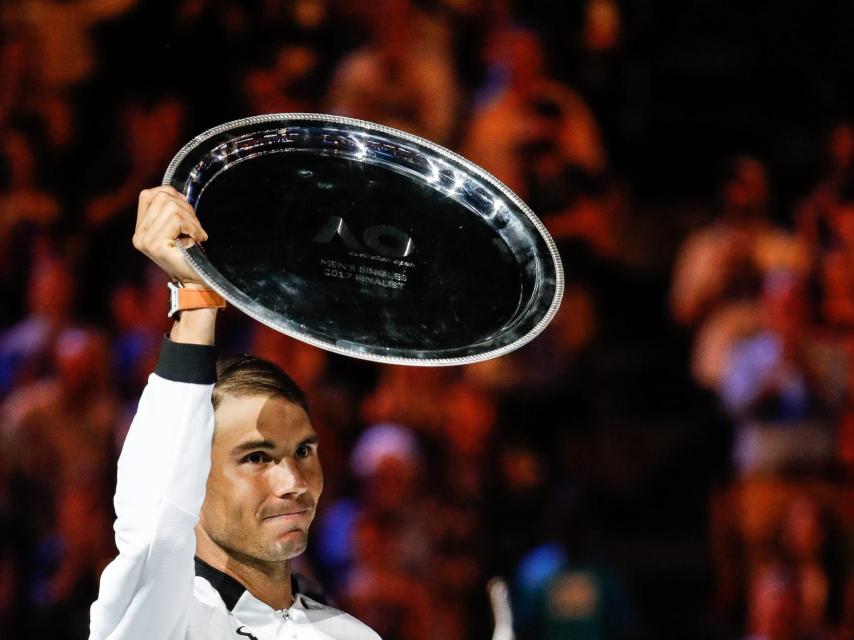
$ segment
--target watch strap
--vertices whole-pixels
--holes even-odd
[[[170,301],[169,318],[175,318],[183,311],[196,309],[209,308],[223,309],[227,306],[224,298],[214,290],[210,289],[205,289],[187,288],[170,282],[168,284],[170,292]]]

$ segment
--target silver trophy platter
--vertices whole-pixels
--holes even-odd
[[[419,137],[373,123],[337,116],[295,113],[258,116],[227,123],[201,134],[181,149],[169,165],[163,181],[187,195],[210,239],[185,251],[189,263],[209,285],[246,314],[275,329],[320,348],[363,359],[407,365],[460,365],[496,357],[520,347],[542,331],[558,310],[563,288],[563,272],[554,242],[532,211],[497,179],[459,155]]]

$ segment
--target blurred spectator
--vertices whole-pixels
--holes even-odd
[[[103,335],[87,329],[69,328],[62,331],[57,338],[53,356],[56,375],[20,387],[3,404],[4,435],[17,445],[13,448],[20,455],[13,460],[13,468],[38,483],[45,483],[54,488],[60,488],[66,483],[100,478],[105,458],[111,451],[111,441],[118,404],[110,380],[107,344]]]
[[[549,77],[540,40],[534,32],[514,28],[498,31],[490,44],[488,80],[474,108],[462,148],[465,156],[491,172],[515,192],[525,198],[527,194],[525,182],[528,155],[539,146],[554,148],[562,161],[560,169],[567,164],[597,175],[605,169],[606,160],[595,118],[579,95]]]
[[[797,582],[801,600],[803,623],[803,632],[809,637],[822,637],[828,625],[831,605],[830,593],[832,580],[835,576],[837,568],[830,565],[834,560],[829,552],[831,543],[827,522],[815,500],[808,495],[804,494],[795,498],[788,507],[783,519],[780,535],[780,542],[783,553],[792,566],[794,580]]]
[[[258,114],[263,113],[313,112],[312,90],[320,83],[317,76],[319,63],[316,53],[306,46],[292,45],[278,49],[270,65],[249,69],[243,82],[243,90],[246,100],[248,113]]]
[[[812,191],[796,209],[796,220],[799,232],[808,246],[815,250],[827,243],[827,210],[842,200],[851,199],[850,186],[854,180],[854,125],[847,121],[840,121],[834,126],[829,133],[825,142],[825,166],[817,184]]]
[[[297,340],[263,325],[258,324],[252,328],[252,335],[250,352],[259,357],[272,361],[288,371],[289,375],[305,390],[308,397],[313,398],[319,393],[329,358],[328,352],[322,350]]]
[[[548,462],[543,454],[522,435],[505,435],[499,446],[492,475],[493,483],[487,496],[483,530],[488,531],[493,540],[496,572],[507,573],[530,548],[529,539],[533,537],[541,537],[544,519],[552,521],[547,514],[549,507],[549,481],[551,476]]]
[[[136,399],[144,388],[149,373],[156,364],[156,356],[164,333],[161,329],[163,321],[152,327],[150,323],[151,316],[146,307],[145,293],[141,288],[131,283],[124,283],[113,291],[110,299],[114,332],[115,330],[113,363],[117,385],[123,396]]]
[[[3,128],[0,114],[0,294],[6,302],[0,314],[0,322],[12,321],[12,315],[20,313],[25,284],[31,265],[32,255],[37,245],[57,223],[62,212],[58,199],[44,188],[41,181],[39,155],[31,138],[23,128]]]
[[[731,352],[735,344],[759,331],[760,325],[758,306],[755,300],[745,299],[728,303],[712,314],[699,328],[694,339],[691,367],[692,376],[698,385],[711,390],[719,389],[730,364]]]
[[[7,6],[3,14],[4,28],[11,32],[26,33],[29,40],[30,53],[35,55],[38,63],[36,70],[38,82],[47,91],[62,92],[74,86],[92,74],[96,63],[89,32],[97,23],[120,15],[134,5],[134,0],[36,0]]]
[[[521,640],[615,639],[635,637],[635,625],[633,608],[620,578],[602,555],[596,544],[594,527],[588,507],[576,505],[561,513],[560,527],[563,531],[562,539],[541,544],[525,555],[517,567],[516,578],[517,597],[515,626]]]
[[[423,434],[436,435],[441,431],[441,413],[436,411],[436,399],[444,396],[451,384],[453,372],[445,368],[431,368],[396,366],[388,366],[381,369],[379,380],[374,390],[363,398],[361,409],[361,417],[365,422],[390,421],[405,424]]]
[[[719,219],[689,236],[682,246],[675,264],[671,296],[671,307],[674,318],[680,325],[696,327],[711,314],[729,302],[755,298],[758,292],[758,281],[763,274],[775,269],[805,270],[807,266],[804,250],[792,235],[776,227],[770,219],[770,188],[764,164],[753,158],[741,157],[732,162],[729,173],[721,189],[722,212]]]
[[[30,73],[31,60],[27,54],[27,43],[23,34],[6,29],[4,24],[3,32],[4,39],[0,46],[0,75],[4,80],[0,85],[0,123],[5,124],[26,111],[26,103],[32,95],[32,73]]]
[[[814,482],[829,475],[835,463],[833,427],[846,398],[845,380],[851,367],[843,346],[850,292],[846,288],[844,241],[847,216],[837,183],[834,200],[826,200],[821,211],[824,237],[805,226],[802,212],[797,237],[773,226],[769,213],[770,191],[764,167],[751,158],[736,159],[731,174],[722,190],[723,213],[720,220],[688,237],[675,264],[670,306],[677,322],[695,330],[692,372],[698,383],[717,392],[735,425],[732,458],[738,480],[712,503],[712,537],[718,580],[717,606],[722,620],[734,621],[740,601],[746,609],[746,638],[830,638],[836,622],[833,602],[842,595],[838,580],[829,573],[827,531],[814,501],[804,496],[791,500],[782,519],[781,533],[775,538],[767,533],[778,512],[767,497],[798,491],[797,477]],[[837,150],[838,168],[846,165],[844,149]],[[808,280],[811,264],[816,276]]]
[[[322,515],[317,540],[320,563],[326,578],[349,604],[355,615],[377,623],[386,638],[432,637],[465,638],[466,612],[462,597],[467,595],[471,583],[457,584],[454,559],[447,553],[454,550],[451,542],[463,522],[472,518],[451,509],[447,498],[441,499],[437,493],[443,488],[438,478],[431,479],[431,493],[424,492],[425,471],[422,447],[410,430],[396,424],[378,424],[366,429],[354,446],[351,456],[351,470],[358,482],[358,494],[352,498],[341,498],[330,504]],[[433,599],[441,592],[448,598],[439,611]]]
[[[574,0],[570,2],[556,3],[541,2],[521,9],[536,25],[553,60],[558,63],[553,70],[559,79],[569,82],[585,100],[595,114],[607,152],[614,161],[631,146],[631,120],[636,117],[638,105],[645,97],[632,89],[632,38],[630,34],[632,6],[613,0]],[[555,20],[550,5],[561,6],[565,16],[563,20]]]
[[[48,365],[46,359],[50,357],[57,335],[69,325],[76,292],[75,280],[67,265],[52,256],[44,254],[36,256],[31,273],[28,290],[27,316],[0,335],[0,397],[10,391],[14,385],[27,382],[44,373]]]
[[[826,250],[823,255],[818,258],[820,273],[820,290],[821,294],[819,314],[824,325],[835,330],[849,331],[854,328],[854,252],[850,252],[839,249]]]
[[[21,526],[14,521],[14,505],[15,497],[13,493],[15,488],[7,461],[7,456],[4,451],[0,456],[0,628],[4,629],[9,628],[16,613],[16,588],[19,581],[16,558],[17,546],[16,525]]]
[[[389,556],[394,557],[397,544],[397,527],[385,525],[386,518],[362,516],[357,520],[353,533],[354,563],[343,591],[348,610],[378,632],[382,638],[389,640],[428,640],[435,637],[456,638],[442,633],[443,617],[439,603],[434,601],[425,585],[412,575],[404,571],[395,562],[389,562]]]
[[[561,305],[554,319],[541,336],[525,348],[496,359],[489,360],[467,366],[464,371],[465,378],[477,387],[501,394],[528,393],[546,394],[566,387],[565,383],[573,378],[583,360],[584,355],[596,338],[599,327],[595,303],[587,287],[577,284],[572,284],[566,287]]]
[[[722,402],[736,422],[735,463],[740,472],[783,470],[792,466],[807,466],[820,469],[832,459],[832,439],[825,418],[826,412],[816,388],[818,381],[808,356],[807,311],[803,280],[789,272],[773,272],[766,277],[761,302],[761,328],[756,334],[743,338],[732,346],[719,389]]]
[[[453,63],[450,57],[450,44],[437,37],[437,32],[424,26],[410,0],[380,0],[373,6],[372,39],[367,46],[347,56],[342,60],[331,81],[327,101],[329,111],[392,126],[442,144],[448,144],[454,131],[459,99]]]
[[[359,556],[354,546],[356,526],[362,517],[383,519],[385,528],[394,527],[385,558],[387,565],[413,575],[420,575],[431,559],[426,519],[428,515],[421,507],[420,499],[422,471],[421,464],[422,453],[414,434],[403,426],[392,424],[377,424],[365,430],[353,448],[350,461],[351,472],[359,480],[357,496],[351,498],[343,497],[329,504],[319,523],[318,542],[327,579],[334,585],[344,584]]]
[[[43,123],[50,145],[59,148],[66,147],[71,143],[74,130],[72,92],[79,84],[91,77],[96,66],[91,31],[98,23],[120,16],[135,4],[135,0],[33,0],[6,4],[1,13],[3,32],[24,34],[27,58],[31,61],[32,83],[29,108],[37,113]]]
[[[56,198],[41,188],[38,178],[38,158],[33,144],[22,130],[10,129],[2,131],[0,153],[5,171],[5,179],[0,186],[0,241],[6,241],[10,236],[17,225],[27,222],[43,226],[57,219],[61,210]]]
[[[83,217],[75,231],[76,248],[79,255],[77,271],[83,281],[96,282],[109,290],[127,281],[135,281],[145,269],[144,260],[125,248],[129,230],[132,234],[140,190],[161,183],[164,171],[173,156],[183,143],[188,105],[175,95],[156,95],[132,99],[123,105],[115,133],[120,149],[117,162],[116,149],[111,149],[88,167],[89,192],[81,204]],[[82,289],[79,301],[81,310],[87,317],[106,318],[110,312],[108,299],[98,287]],[[160,299],[165,300],[161,289]]]
[[[854,484],[849,480],[844,486],[842,492],[842,522],[845,539],[843,540],[844,583],[841,587],[841,598],[842,608],[841,623],[839,627],[839,637],[850,637],[854,631],[854,516],[852,504],[854,504]]]
[[[14,507],[15,517],[27,527],[27,536],[20,541],[18,574],[22,591],[18,605],[21,617],[40,633],[64,624],[79,633],[86,620],[80,614],[78,598],[91,592],[100,571],[113,554],[109,528],[109,483],[106,479],[112,464],[113,439],[119,405],[117,397],[109,384],[107,345],[102,335],[91,330],[66,329],[57,338],[54,359],[56,375],[20,388],[8,398],[0,409],[3,450],[20,493]]]
[[[430,472],[431,484],[435,489],[429,497],[432,562],[431,591],[445,595],[451,603],[448,609],[463,625],[470,635],[487,635],[483,626],[488,617],[483,605],[482,591],[489,577],[483,572],[487,554],[482,541],[490,534],[486,510],[486,493],[494,461],[497,410],[492,396],[460,380],[446,391],[441,401],[442,429],[436,441],[443,447]]]
[[[248,113],[303,112],[318,111],[331,76],[341,57],[364,39],[365,27],[371,20],[349,15],[347,3],[324,0],[269,0],[258,5],[252,37],[254,45],[249,49],[253,52],[248,70],[240,69],[243,99]],[[361,10],[369,14],[372,8],[362,6]],[[359,11],[358,3],[354,3],[353,11]]]
[[[583,28],[583,42],[586,49],[593,52],[609,51],[615,48],[621,39],[621,19],[619,5],[613,0],[589,0],[586,4],[585,8]]]
[[[442,409],[443,417],[443,428],[439,437],[445,445],[447,456],[444,469],[448,488],[458,501],[464,502],[468,500],[478,500],[482,497],[488,450],[492,440],[497,411],[494,403],[488,395],[463,382],[458,382],[445,393]]]
[[[120,118],[120,130],[116,133],[128,148],[122,155],[128,163],[118,185],[114,185],[111,190],[96,197],[87,204],[85,216],[87,224],[94,228],[108,223],[121,213],[131,210],[135,213],[136,202],[140,191],[150,185],[158,183],[169,161],[183,143],[186,113],[186,105],[176,96],[165,96],[141,101],[133,101],[125,105]]]
[[[834,199],[827,203],[824,220],[827,228],[827,236],[825,240],[827,248],[837,248],[850,257],[854,251],[854,180],[843,188]]]
[[[770,561],[757,570],[751,581],[748,610],[749,614],[747,633],[744,640],[805,640],[812,637],[804,633],[801,594],[790,570],[782,563]]]
[[[808,320],[803,282],[792,272],[778,271],[766,276],[761,299],[761,330],[757,335],[747,338],[736,344],[730,355],[730,363],[722,384],[721,394],[724,404],[737,418],[750,420],[766,418],[783,422],[790,422],[805,418],[811,411],[809,394],[800,351]]]
[[[849,121],[841,121],[832,128],[827,140],[827,156],[828,164],[825,177],[825,184],[830,190],[834,187],[838,188],[844,185],[853,178],[852,171],[854,167],[854,125]]]

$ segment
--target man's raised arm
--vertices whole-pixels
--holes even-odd
[[[194,583],[195,526],[204,497],[209,468],[213,421],[211,397],[215,376],[214,332],[217,309],[184,311],[164,343],[156,369],[144,391],[119,459],[115,505],[117,518],[114,527],[119,554],[102,573],[98,599],[91,607],[90,640],[184,639],[187,635]],[[185,197],[170,187],[159,187],[141,193],[133,245],[186,287],[197,288],[202,286],[197,274],[186,264],[176,245],[203,241],[207,237]]]

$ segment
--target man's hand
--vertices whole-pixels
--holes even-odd
[[[140,192],[136,229],[133,238],[133,245],[157,264],[173,279],[186,286],[204,288],[204,284],[198,275],[188,264],[179,250],[178,243],[188,247],[195,243],[204,241],[208,237],[185,196],[170,186],[162,186]],[[214,341],[216,309],[204,308],[182,312],[179,320],[174,324],[170,333],[170,339],[174,342],[212,345]]]
[[[202,281],[198,275],[187,263],[177,247],[179,242],[185,247],[204,241],[208,237],[186,197],[171,186],[162,186],[151,189],[143,190],[139,197],[137,222],[133,240],[133,246],[154,261],[173,279],[185,285],[201,285]]]

